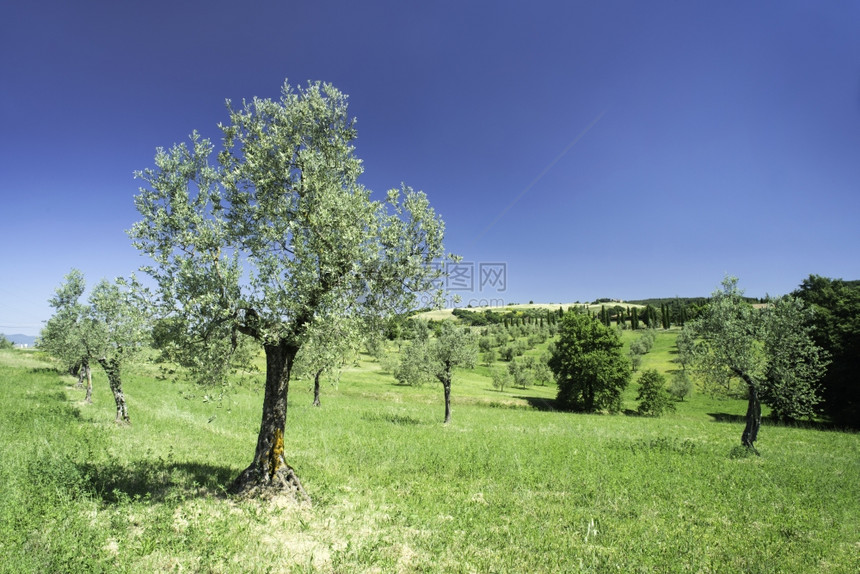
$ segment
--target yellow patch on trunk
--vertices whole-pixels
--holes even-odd
[[[270,479],[273,479],[280,467],[284,450],[283,431],[280,429],[276,429],[274,435],[274,440],[269,455],[269,469]]]

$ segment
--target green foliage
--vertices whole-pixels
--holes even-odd
[[[639,390],[636,399],[639,403],[637,410],[640,415],[659,417],[667,411],[675,411],[675,406],[669,394],[665,387],[665,376],[652,369],[643,371],[639,378]]]
[[[347,114],[347,97],[329,84],[314,83],[296,91],[285,82],[280,101],[256,98],[237,109],[230,108],[230,122],[219,126],[223,133],[223,149],[212,162],[215,145],[195,132],[189,143],[158,150],[154,167],[136,174],[146,184],[134,201],[142,217],[129,231],[136,247],[155,261],[145,270],[157,281],[165,316],[184,316],[189,340],[204,342],[214,340],[202,334],[238,330],[264,345],[286,345],[294,352],[309,339],[313,323],[337,316],[386,316],[412,306],[418,293],[426,292],[440,299],[442,291],[431,286],[442,272],[431,264],[442,256],[443,224],[423,194],[406,187],[388,192],[386,202],[371,201],[369,191],[357,183],[363,166],[354,153],[355,121]]]
[[[860,369],[860,283],[809,275],[794,293],[815,311],[810,320],[812,328],[811,335],[817,345],[829,354],[831,362],[822,379],[823,412],[838,424],[860,429],[860,385],[856,382]]]
[[[809,418],[814,414],[814,407],[818,400],[818,380],[824,372],[827,362],[820,348],[815,345],[810,335],[809,311],[799,299],[789,296],[770,301],[762,311],[756,309],[742,297],[736,278],[728,277],[723,282],[723,288],[713,294],[711,302],[691,328],[699,338],[695,351],[696,370],[703,376],[708,390],[713,393],[730,394],[734,392],[733,381],[740,380],[747,391],[758,393],[764,403],[770,405],[776,418],[790,419]]]
[[[113,283],[103,280],[94,287],[87,303],[78,302],[86,287],[82,272],[73,269],[57,289],[53,298],[49,301],[55,312],[41,333],[41,348],[51,355],[61,360],[65,368],[75,370],[75,366],[88,365],[90,360],[97,361],[118,381],[122,365],[132,359],[149,343],[151,334],[148,293],[133,276],[130,280],[119,278]]]
[[[692,393],[693,383],[685,371],[675,371],[672,375],[670,385],[668,391],[675,399],[682,401]]]
[[[811,334],[812,328],[810,323],[813,313],[799,298],[787,295],[769,302],[763,310],[762,327],[763,351],[767,357],[764,383],[761,389],[762,402],[770,406],[774,417],[781,420],[812,419],[820,399],[820,388],[819,381],[826,370],[829,362],[826,352],[814,344]]]
[[[490,366],[498,360],[498,353],[494,348],[490,348],[484,352],[484,363],[486,366]]]
[[[418,386],[433,380],[433,375],[430,356],[429,342],[418,339],[415,339],[405,345],[401,353],[400,360],[393,374],[398,383],[405,385]]]
[[[527,364],[525,360],[521,361],[513,360],[508,365],[508,372],[511,377],[512,384],[520,388],[524,389],[532,385],[534,378],[533,372],[529,364]]]
[[[86,345],[88,323],[84,321],[87,307],[79,301],[85,290],[85,280],[83,275],[78,269],[72,269],[65,277],[63,282],[55,291],[55,295],[48,301],[55,313],[46,323],[40,334],[40,348],[61,362],[65,371],[74,371],[82,362],[93,358]]]
[[[133,277],[129,280],[119,279],[113,283],[103,280],[94,287],[89,299],[90,304],[85,315],[87,326],[85,344],[90,356],[99,360],[119,364],[130,360],[149,343],[152,331],[149,312],[150,306],[147,300],[147,293]]]
[[[4,350],[13,349],[14,347],[13,343],[4,336],[6,335],[0,334],[0,350]]]
[[[681,330],[676,339],[676,345],[677,355],[675,360],[681,367],[682,371],[686,372],[687,367],[691,365],[695,358],[695,335],[692,329],[685,326]]]
[[[557,401],[562,409],[590,412],[605,409],[616,413],[621,407],[621,394],[628,384],[630,377],[630,365],[621,352],[622,343],[615,332],[591,316],[569,311],[562,320],[559,337],[549,362],[559,387]]]
[[[509,371],[504,369],[492,369],[491,372],[492,387],[500,392],[504,392],[505,388],[511,384],[512,377]]]

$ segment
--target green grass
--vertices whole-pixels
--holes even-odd
[[[239,389],[221,401],[207,401],[200,389],[154,379],[152,367],[131,369],[125,383],[132,426],[114,426],[114,405],[102,373],[95,372],[94,405],[86,405],[72,377],[60,375],[33,353],[0,351],[0,550],[2,572],[826,572],[856,572],[860,557],[860,439],[857,434],[766,424],[760,434],[758,458],[738,448],[745,403],[695,394],[664,418],[570,414],[549,410],[554,387],[494,390],[480,369],[459,373],[453,384],[453,423],[443,426],[442,391],[436,386],[402,387],[365,357],[357,368],[344,372],[337,387],[323,386],[322,408],[312,408],[308,381],[292,382],[285,450],[314,501],[310,507],[287,500],[237,501],[222,494],[232,478],[251,461],[263,397],[259,390]],[[671,371],[671,332],[661,333],[640,367]],[[635,388],[625,394],[625,409],[635,409]]]

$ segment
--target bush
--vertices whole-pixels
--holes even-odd
[[[641,416],[660,416],[667,411],[675,411],[675,406],[668,391],[665,389],[665,377],[654,369],[650,369],[645,371],[640,375],[639,380],[640,389],[636,399],[640,402],[637,410]]]

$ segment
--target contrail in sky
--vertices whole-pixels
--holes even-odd
[[[604,110],[593,119],[591,123],[582,130],[561,152],[555,159],[551,162],[532,180],[530,184],[521,191],[495,218],[491,223],[484,228],[481,232],[472,242],[472,246],[482,237],[532,188],[567,154],[569,150],[581,140],[602,118],[606,111]]]

